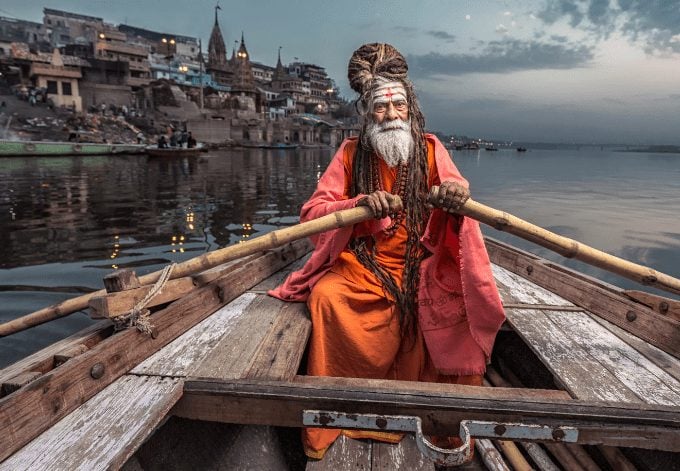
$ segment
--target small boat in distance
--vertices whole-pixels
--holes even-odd
[[[485,148],[486,151],[496,151],[498,150],[495,146],[491,145],[487,145]]]
[[[300,146],[298,144],[286,143],[242,143],[240,147],[251,148],[276,149],[296,149]]]
[[[524,147],[521,146],[516,148],[517,152],[526,152],[528,148]]]
[[[179,147],[171,147],[159,148],[156,146],[148,146],[146,149],[146,153],[151,157],[186,157],[198,155],[199,153],[204,151],[203,146],[200,144],[195,147],[191,148]]]
[[[20,141],[0,140],[0,157],[49,157],[72,156],[80,155],[84,156],[103,155],[145,153],[145,146],[134,144],[115,144],[93,143],[58,142],[48,141]]]

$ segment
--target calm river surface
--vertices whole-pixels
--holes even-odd
[[[101,278],[116,268],[131,267],[141,275],[180,261],[295,223],[302,202],[310,195],[332,155],[332,149],[291,151],[250,149],[210,152],[197,157],[161,160],[135,156],[0,159],[0,323],[89,290],[101,288]],[[680,155],[615,152],[597,147],[578,150],[536,150],[520,153],[513,150],[456,152],[454,160],[471,185],[473,198],[571,238],[680,278]],[[83,313],[78,313],[0,340],[0,368],[93,322]],[[573,261],[566,261],[542,248],[488,228],[485,233],[630,289],[637,285]]]

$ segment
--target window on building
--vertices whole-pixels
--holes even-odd
[[[71,82],[62,82],[62,94],[66,96],[71,96],[72,94],[72,87]]]
[[[57,81],[48,80],[47,83],[47,93],[50,94],[58,94],[57,85]]]

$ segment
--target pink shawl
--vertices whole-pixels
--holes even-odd
[[[443,374],[457,375],[482,374],[488,362],[496,335],[505,318],[500,298],[493,277],[488,256],[477,221],[466,217],[451,216],[441,210],[434,210],[431,215],[422,242],[433,254],[421,263],[421,282],[419,286],[419,320],[429,353],[437,369]],[[313,286],[333,265],[353,235],[374,233],[388,226],[390,222],[389,217],[381,220],[373,220],[354,227],[340,228],[311,237],[316,250],[302,269],[291,274],[280,286],[268,293],[282,300],[301,302],[306,301]],[[319,182],[316,191],[302,209],[300,218],[301,223],[340,210],[354,207],[362,195],[344,200],[345,179],[352,176],[345,174],[344,159],[345,148],[351,140],[344,140]],[[426,139],[434,145],[436,166],[440,181],[456,181],[467,186],[467,182],[459,173],[448,152],[434,135],[427,134]]]

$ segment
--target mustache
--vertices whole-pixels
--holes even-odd
[[[379,123],[374,124],[376,130],[380,132],[393,130],[397,130],[410,131],[410,121],[397,120],[393,121]]]

